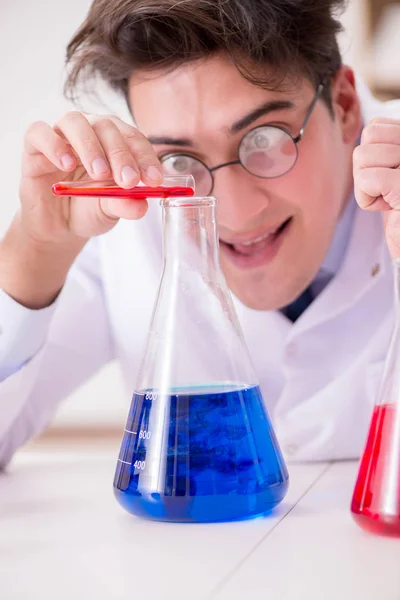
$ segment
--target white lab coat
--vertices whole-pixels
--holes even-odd
[[[394,322],[392,268],[384,238],[381,214],[364,212],[357,207],[352,231],[345,258],[337,275],[293,325],[279,312],[253,311],[234,299],[236,308],[261,386],[262,392],[284,454],[289,461],[299,461],[356,458],[362,450],[372,409],[377,396],[383,366]],[[127,410],[148,327],[162,269],[161,209],[153,203],[145,219],[138,222],[121,221],[112,231],[91,241],[73,266],[63,290],[54,305],[41,311],[31,311],[15,303],[4,292],[0,296],[0,375],[6,378],[0,383],[0,465],[6,464],[19,446],[43,429],[52,417],[60,401],[107,362],[115,358],[119,360],[127,385]],[[374,116],[390,116],[400,118],[400,102],[377,103],[359,81],[365,124]]]

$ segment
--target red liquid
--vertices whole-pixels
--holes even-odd
[[[375,407],[371,422],[366,446],[360,464],[358,476],[353,495],[351,507],[352,514],[358,525],[369,532],[392,536],[400,536],[400,406],[395,404],[383,404]]]
[[[58,183],[52,186],[53,193],[57,196],[71,196],[104,197],[113,197],[126,198],[136,200],[143,200],[151,198],[186,197],[194,196],[194,190],[189,187],[173,186],[175,187],[162,187],[138,186],[128,189],[121,188],[118,186],[96,187],[70,187],[69,186]]]

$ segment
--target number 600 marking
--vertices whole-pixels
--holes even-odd
[[[151,432],[149,431],[144,430],[140,430],[139,435],[139,439],[150,439],[151,436]]]

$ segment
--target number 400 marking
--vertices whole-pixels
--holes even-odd
[[[145,461],[142,461],[136,460],[134,464],[134,467],[139,470],[143,470],[145,467]]]

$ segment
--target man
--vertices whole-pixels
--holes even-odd
[[[353,72],[341,63],[336,38],[339,26],[332,13],[342,3],[303,0],[294,6],[289,0],[208,1],[202,0],[122,0],[113,3],[95,0],[86,20],[68,47],[70,71],[67,89],[73,93],[79,81],[98,74],[126,97],[138,129],[114,117],[93,120],[76,111],[64,115],[54,127],[42,122],[31,125],[25,138],[20,191],[21,207],[0,245],[0,316],[3,333],[0,339],[0,463],[5,464],[20,445],[45,427],[61,399],[108,361],[118,358],[129,387],[133,387],[159,279],[161,263],[159,207],[145,203],[122,200],[54,199],[50,185],[61,179],[113,179],[125,188],[140,181],[153,185],[161,183],[163,173],[193,172],[198,194],[217,196],[221,262],[283,451],[293,460],[358,458],[363,445],[393,325],[393,278],[385,232],[392,257],[397,255],[398,226],[397,208],[400,200],[400,104],[380,105],[356,84]]]

